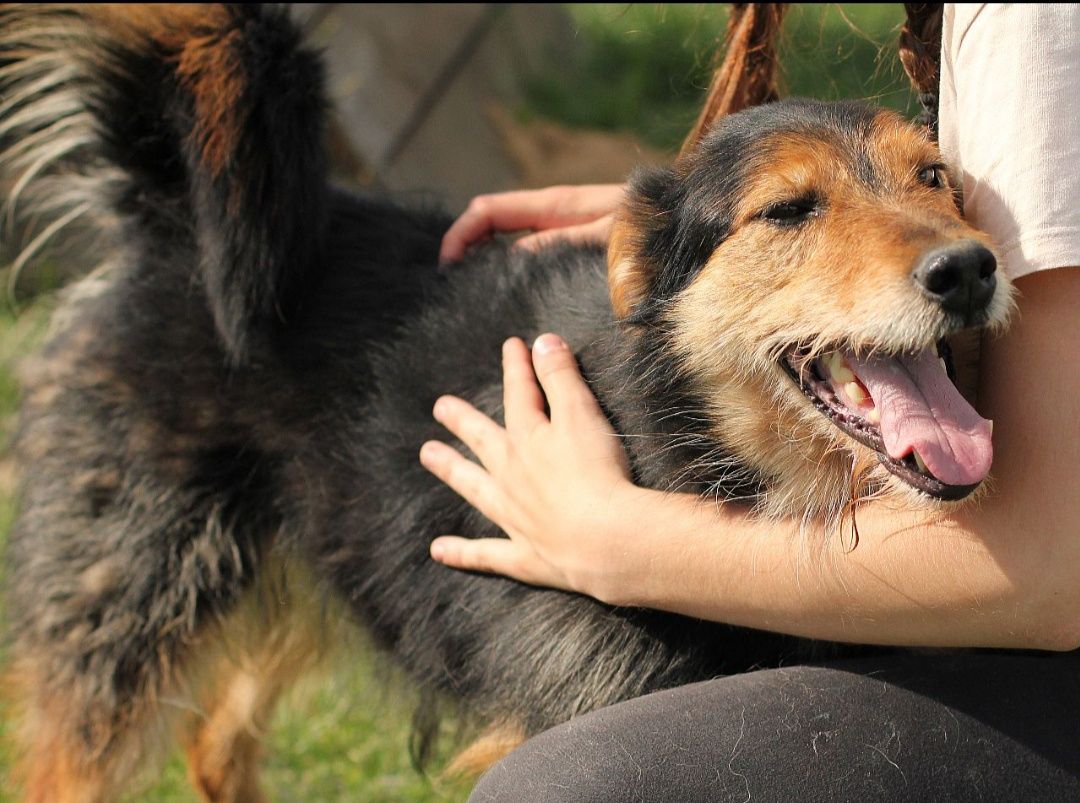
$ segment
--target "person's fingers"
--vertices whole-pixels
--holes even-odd
[[[613,217],[609,215],[588,223],[552,229],[523,237],[514,244],[513,248],[521,249],[535,252],[551,246],[561,242],[572,244],[586,245],[590,244],[603,245],[607,243],[610,237]]]
[[[460,260],[468,246],[488,234],[494,227],[493,211],[490,206],[489,196],[477,196],[470,203],[464,212],[453,223],[444,235],[440,248],[439,263],[444,264]]]
[[[546,190],[528,190],[477,196],[473,198],[461,216],[453,223],[444,236],[439,256],[440,264],[461,259],[468,246],[491,231],[514,231],[559,225],[563,222],[578,222],[579,217],[572,215],[568,218],[551,209],[553,204],[552,193]]]
[[[526,190],[476,196],[462,214],[445,233],[440,250],[439,261],[443,264],[461,259],[470,244],[492,231],[513,231],[573,226],[607,215],[617,203],[623,192],[622,185],[589,185],[579,187],[559,186],[536,190]]]
[[[508,445],[506,431],[489,417],[464,400],[451,396],[442,396],[436,402],[433,409],[434,418],[465,444],[489,470],[499,471],[504,463]]]
[[[516,432],[529,432],[537,426],[547,423],[548,419],[545,410],[545,401],[534,372],[530,350],[520,338],[511,338],[503,344],[504,415],[507,431],[512,434]]]
[[[423,466],[495,524],[505,528],[509,523],[505,521],[506,511],[502,491],[485,470],[446,444],[436,441],[429,441],[422,445],[420,452],[420,461]]]
[[[491,242],[494,238],[494,231],[488,230],[474,235],[470,232],[465,232],[471,239],[456,244],[451,240],[444,239],[441,249],[446,249],[448,244],[452,250],[445,255],[441,252],[436,266],[441,273],[445,272],[464,257],[464,253],[467,249],[480,246]]]
[[[580,420],[589,417],[598,417],[598,422],[608,425],[595,397],[581,375],[576,359],[566,342],[556,335],[548,333],[537,338],[532,349],[533,367],[549,403],[552,423],[564,418]]]
[[[499,574],[528,582],[532,577],[523,559],[521,547],[511,540],[502,538],[469,539],[458,536],[440,536],[430,544],[430,555],[437,561],[453,568]]]

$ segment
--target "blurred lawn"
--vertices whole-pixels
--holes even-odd
[[[525,78],[527,104],[522,116],[538,115],[575,127],[631,131],[655,147],[676,150],[699,110],[726,24],[728,6],[713,4],[578,4],[569,7],[581,45],[571,57],[553,55],[543,72]],[[786,93],[822,99],[864,98],[913,114],[915,105],[897,56],[896,42],[904,14],[900,4],[802,4],[790,8],[780,48]]]
[[[580,37],[579,55],[527,80],[527,114],[551,118],[570,125],[629,130],[658,147],[676,148],[695,115],[709,76],[712,55],[724,27],[726,8],[706,5],[626,6],[584,4],[569,7]],[[358,659],[354,665],[308,684],[308,693],[298,693],[283,704],[269,739],[265,781],[274,801],[316,803],[362,799],[375,803],[463,800],[468,786],[423,778],[409,765],[406,748],[413,697],[398,680],[377,677],[369,661]],[[903,15],[899,5],[866,5],[794,8],[787,23],[784,59],[787,86],[791,93],[822,98],[868,97],[913,114],[911,97],[895,56],[896,29]],[[7,443],[19,394],[13,366],[43,334],[50,301],[43,298],[17,316],[0,311],[0,434]],[[132,800],[159,803],[197,800],[185,780],[183,763],[173,758],[160,781],[142,790]],[[5,537],[13,515],[12,484],[9,459],[0,460],[0,541]],[[0,781],[0,803],[15,800]],[[0,773],[7,766],[6,754],[0,750]],[[0,714],[0,734],[6,722]]]

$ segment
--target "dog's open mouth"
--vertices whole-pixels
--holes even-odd
[[[942,500],[959,500],[973,492],[988,474],[992,458],[992,422],[980,417],[950,380],[947,349],[931,347],[915,354],[863,357],[843,348],[811,360],[804,349],[792,348],[780,362],[813,404],[841,430],[876,453],[883,466],[913,488]]]

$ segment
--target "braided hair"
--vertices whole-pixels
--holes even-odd
[[[902,64],[917,93],[918,99],[923,110],[922,119],[936,139],[938,124],[938,91],[940,75],[940,62],[943,4],[903,4],[908,18],[900,31],[899,56]]]
[[[745,108],[773,101],[779,97],[777,43],[781,28],[789,3],[733,3],[725,36],[724,57],[715,71],[701,112],[682,146],[683,152],[693,147],[717,119]],[[902,65],[916,91],[922,110],[921,120],[936,138],[940,50],[943,4],[904,4],[906,20],[900,31],[899,54]]]

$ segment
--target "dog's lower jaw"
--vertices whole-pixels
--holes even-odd
[[[827,459],[824,464],[819,464],[814,470],[808,467],[806,477],[795,479],[789,476],[779,477],[769,484],[755,509],[758,515],[772,520],[793,519],[803,527],[814,521],[821,521],[830,532],[851,507],[852,501],[859,497],[853,492],[853,485],[859,481],[859,476],[851,461],[846,462]]]
[[[852,501],[866,494],[871,473],[878,465],[861,450],[853,451],[836,446],[835,439],[816,434],[816,427],[809,427],[802,410],[785,406],[778,408],[765,404],[728,405],[713,412],[716,425],[712,436],[728,453],[754,457],[754,462],[745,467],[746,472],[761,478],[761,490],[754,502],[754,514],[769,519],[778,520],[794,518],[802,523],[817,519],[828,522],[837,521],[849,508]]]
[[[937,500],[905,484],[881,465],[877,453],[842,434],[807,402],[795,386],[783,386],[777,394],[771,376],[713,389],[714,404],[709,415],[715,423],[711,436],[727,453],[754,457],[742,470],[760,478],[761,492],[753,501],[754,515],[773,520],[795,520],[805,528],[815,520],[831,533],[860,505],[872,499],[889,499],[889,504],[906,509],[926,509],[928,505],[948,510],[953,503]]]

